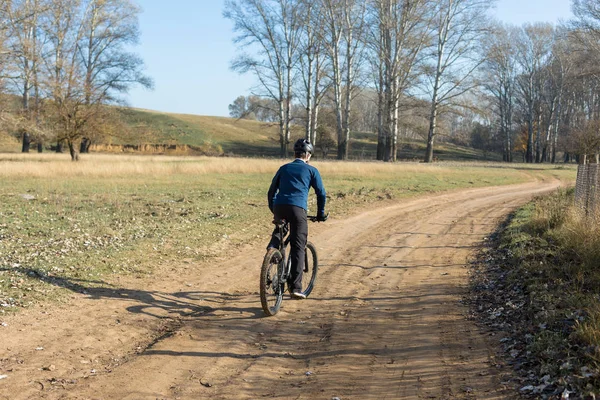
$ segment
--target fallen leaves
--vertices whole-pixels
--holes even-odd
[[[561,296],[567,295],[541,276],[531,276],[532,272],[523,267],[526,261],[515,256],[509,247],[500,248],[499,236],[495,235],[474,261],[471,276],[471,293],[467,301],[470,305],[471,315],[490,329],[490,335],[499,333],[505,363],[511,366],[515,373],[510,382],[522,397],[549,399],[595,398],[600,388],[600,378],[597,367],[589,356],[594,353],[582,347],[573,337],[574,327],[586,318],[584,310],[563,308],[565,302],[561,302]]]

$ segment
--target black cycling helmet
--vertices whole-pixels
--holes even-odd
[[[310,141],[306,139],[299,139],[295,142],[294,147],[294,152],[297,153],[308,153],[313,154],[314,148]]]

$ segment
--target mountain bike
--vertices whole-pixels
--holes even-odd
[[[285,287],[291,272],[291,258],[289,254],[291,249],[290,243],[289,226],[287,221],[283,220],[281,221],[272,221],[276,226],[282,239],[278,248],[269,248],[265,256],[262,265],[260,279],[260,297],[263,310],[268,317],[277,314],[282,304]],[[308,297],[313,290],[317,275],[318,269],[318,258],[315,246],[311,242],[307,242],[305,256],[302,281],[303,294]],[[308,216],[307,219],[313,222],[318,222],[317,216]]]

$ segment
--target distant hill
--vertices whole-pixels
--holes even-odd
[[[278,125],[249,120],[185,114],[174,114],[135,109],[123,109],[121,114],[125,122],[135,131],[143,134],[138,136],[151,143],[182,144],[197,147],[211,146],[222,149],[222,153],[249,156],[255,155],[262,156],[277,156],[279,147],[278,140]]]
[[[21,151],[21,145],[19,141],[14,137],[4,132],[0,131],[0,152],[7,152],[12,153]]]
[[[278,157],[279,153],[278,128],[277,124],[234,118],[165,113],[147,110],[133,109],[125,109],[121,111],[124,121],[135,130],[143,132],[140,136],[148,142],[170,144],[182,144],[201,147],[208,144],[222,149],[223,153],[244,156]],[[449,143],[438,143],[435,148],[435,156],[440,160],[488,160],[501,161],[501,155],[493,153],[484,154],[482,151]],[[354,133],[351,142],[351,159],[375,159],[378,136],[374,133]],[[405,160],[423,159],[425,152],[425,141],[410,139],[400,139],[398,159]],[[292,140],[303,136],[303,128],[295,125],[292,131]],[[331,151],[330,157],[335,156],[335,151]],[[319,149],[317,149],[317,157],[321,156]]]
[[[184,114],[174,114],[141,109],[123,108],[118,111],[127,132],[111,138],[109,142],[95,147],[91,151],[151,151],[153,147],[156,152],[162,152],[168,148],[172,148],[174,154],[188,154],[233,155],[253,157],[279,157],[278,124],[242,119]],[[434,151],[436,159],[446,161],[501,160],[501,156],[493,153],[485,154],[479,150],[447,143],[438,143]],[[350,157],[354,159],[375,160],[377,144],[377,134],[368,132],[362,133],[355,132],[352,136],[350,147]],[[398,160],[420,160],[424,157],[425,145],[423,140],[406,139],[400,138]],[[0,132],[0,152],[20,152],[20,144],[18,140],[6,133]],[[303,136],[303,128],[295,125],[292,129],[292,141]],[[322,158],[321,152],[317,145],[316,158]],[[329,157],[335,157],[335,149],[331,149]]]

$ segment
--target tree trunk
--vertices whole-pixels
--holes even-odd
[[[393,80],[392,93],[392,100],[391,104],[393,108],[392,117],[391,133],[392,137],[392,154],[391,161],[394,162],[397,160],[398,144],[398,118],[399,114],[398,79],[396,76]]]
[[[433,152],[434,138],[436,134],[436,129],[438,109],[438,94],[440,85],[441,75],[441,66],[443,51],[439,51],[438,58],[438,65],[434,84],[430,115],[429,122],[430,122],[427,141],[427,145],[425,157],[423,162],[430,163],[433,161]]]
[[[533,136],[533,122],[531,116],[530,117],[528,121],[528,139],[527,143],[526,156],[525,158],[527,163],[533,163],[534,159],[533,154],[533,147],[534,143]]]
[[[338,145],[337,154],[337,159],[340,160],[346,160],[347,158],[347,142],[345,138],[345,135],[342,135],[342,139]]]
[[[31,139],[30,134],[26,131],[24,131],[22,135],[22,153],[29,153],[31,143]]]
[[[510,134],[510,130],[508,131],[507,132],[507,162],[511,162],[513,161],[512,146],[512,142]]]
[[[320,106],[318,102],[318,97],[315,97],[315,102],[313,102],[313,106],[311,122],[311,139],[312,143],[316,145],[317,141],[317,132],[319,117],[319,110]]]
[[[558,141],[558,118],[554,127],[554,131],[552,140],[553,142],[551,158],[551,161],[553,164],[556,163],[556,156]]]
[[[430,118],[430,124],[428,134],[426,153],[425,155],[424,162],[429,163],[433,162],[433,149],[434,141],[437,116],[437,107],[435,99],[432,103]]]
[[[287,146],[285,134],[285,123],[284,110],[283,99],[280,99],[279,104],[279,125],[280,147],[280,155],[282,159],[287,158]]]
[[[536,131],[535,142],[535,161],[536,163],[540,163],[542,162],[541,141],[541,125],[542,119],[541,110],[539,110],[538,113],[538,122]]]
[[[381,109],[378,113],[378,130],[377,128],[378,137],[376,153],[376,159],[382,161],[380,160],[384,160],[385,149],[386,147],[385,132],[382,121]]]
[[[509,86],[506,91],[506,104],[507,112],[505,124],[506,130],[508,149],[507,148],[508,156],[508,162],[513,162],[513,151],[512,153],[513,147],[512,133],[513,119],[513,103],[512,90]]]
[[[69,150],[72,162],[73,161],[79,161],[79,154],[77,150],[76,144],[73,141],[69,140],[68,143]]]
[[[313,69],[313,62],[312,55],[309,54],[307,58],[308,58],[307,72],[307,82],[306,87],[307,91],[306,96],[306,128],[305,137],[314,145],[312,128],[313,126],[312,118],[313,114],[313,95],[312,91]]]
[[[321,59],[317,53],[315,62],[314,85],[313,94],[314,98],[311,111],[312,115],[311,120],[311,139],[313,144],[316,144],[317,140],[317,133],[319,113],[320,103],[322,94],[319,87],[321,76]]]
[[[307,97],[306,118],[305,131],[305,135],[306,139],[310,141],[314,145],[312,130],[313,125],[312,120],[313,111],[312,108],[312,98],[310,94],[308,94]]]
[[[377,130],[378,134],[377,149],[376,159],[381,161],[385,160],[386,138],[386,131],[384,127],[385,104],[384,87],[383,66],[383,62],[380,58],[379,77],[378,102],[377,127],[378,126]]]
[[[527,144],[526,163],[534,163],[534,105],[533,91],[534,89],[533,76],[534,75],[530,74],[528,80],[528,88],[529,90],[527,94],[528,110],[527,120],[528,126],[528,139]]]
[[[541,157],[540,163],[541,162],[543,163],[547,161],[548,153],[548,145],[546,144],[544,144],[542,148]]]
[[[548,123],[546,129],[545,141],[544,144],[542,158],[542,162],[546,162],[550,161],[552,150],[553,145],[552,134],[552,129],[554,124],[559,122],[558,121],[554,122],[554,114],[556,111],[556,99],[553,100],[549,109],[550,117],[549,115]]]
[[[287,144],[289,144],[290,140],[290,132],[291,110],[292,86],[292,79],[291,75],[292,71],[292,61],[288,59],[287,74],[287,86],[286,95],[285,126],[285,130],[286,152],[285,156],[287,159],[287,152],[288,148]]]
[[[343,120],[342,113],[341,90],[341,83],[339,77],[337,81],[338,82],[334,82],[334,91],[335,101],[334,101],[336,117],[336,131],[338,148],[337,155],[337,159],[341,160],[342,159],[343,152],[341,151],[343,147]],[[339,69],[338,72],[339,75]]]
[[[394,162],[397,160],[398,144],[398,125],[397,121],[398,117],[398,111],[397,108],[394,112],[394,120],[392,126],[392,156],[390,161]]]
[[[342,157],[339,159],[347,160],[349,153],[350,127],[350,117],[352,97],[352,57],[351,52],[352,36],[347,41],[347,59],[346,61],[347,65],[346,69],[344,109],[343,122],[343,140],[341,144],[338,148],[338,157]]]
[[[343,133],[342,116],[341,103],[338,108],[338,106],[336,106],[336,131],[338,148],[337,153],[337,159],[339,160],[343,159],[342,156],[343,152],[340,152],[340,149],[342,149],[343,139]]]
[[[43,144],[40,139],[39,141],[38,139],[37,144],[37,152],[39,153],[43,153]]]
[[[385,123],[384,128],[385,132],[386,144],[384,157],[384,161],[388,162],[393,160],[393,112],[391,104],[391,95],[390,91],[386,87],[385,100]]]
[[[56,147],[56,153],[64,153],[64,145],[62,141],[58,141]]]
[[[91,145],[91,140],[87,138],[83,137],[80,146],[80,153],[84,154],[89,153],[89,149]]]

